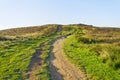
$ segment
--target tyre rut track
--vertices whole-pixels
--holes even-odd
[[[42,57],[41,59],[42,50],[41,50],[44,45],[44,44],[43,42],[40,46],[40,49],[35,52],[31,61],[30,65],[26,74],[28,75],[28,78],[24,80],[37,80],[36,72],[40,70],[42,66]]]

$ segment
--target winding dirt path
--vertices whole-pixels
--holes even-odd
[[[53,45],[53,50],[50,54],[50,69],[52,80],[86,80],[84,73],[82,72],[67,60],[64,55],[63,52],[62,46],[64,38],[60,38],[62,39],[59,39],[56,41],[55,42]]]

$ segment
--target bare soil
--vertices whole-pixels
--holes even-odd
[[[50,54],[50,68],[51,76],[52,80],[86,80],[84,72],[81,71],[75,66],[70,62],[68,61],[63,52],[62,46],[64,38],[60,38],[62,39],[59,39],[56,41],[55,42],[53,45],[53,50]]]

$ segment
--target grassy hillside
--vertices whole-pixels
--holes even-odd
[[[48,26],[35,27],[27,28],[14,29],[1,31],[0,33],[1,37],[0,46],[1,44],[0,49],[0,80],[4,80],[8,79],[13,80],[21,80],[27,77],[27,75],[25,74],[28,69],[30,63],[32,58],[32,55],[37,51],[35,50],[39,49],[39,45],[43,43],[45,41],[49,39],[52,39],[50,38],[55,35],[52,34],[56,34],[57,27],[55,26],[48,25]],[[51,37],[49,37],[50,35]]]
[[[50,76],[49,71],[47,67],[48,67],[49,63],[50,62],[46,61],[49,55],[51,44],[52,46],[53,39],[58,38],[56,37],[61,37],[63,33],[63,35],[67,35],[67,34],[72,32],[72,29],[69,33],[68,31],[61,27],[63,25],[46,25],[42,26],[37,26],[33,27],[19,28],[4,30],[0,31],[0,80],[9,80],[7,79],[14,80],[22,80],[27,78],[29,76],[25,73],[29,70],[29,66],[31,62],[33,56],[36,51],[40,49],[40,45],[44,43],[45,45],[42,49],[42,65],[43,63],[41,70],[36,73],[36,74],[40,80],[49,80],[50,78]],[[61,28],[60,30],[58,29]]]
[[[5,30],[1,30],[0,33],[0,80],[23,80],[28,78],[29,77],[26,73],[29,71],[29,67],[31,63],[35,53],[39,50],[42,50],[41,58],[41,65],[42,63],[41,69],[36,72],[36,77],[37,75],[38,80],[51,80],[51,78],[49,70],[49,54],[52,47],[53,42],[60,37],[68,36],[70,37],[66,38],[65,43],[63,46],[64,51],[67,58],[79,68],[83,70],[87,75],[88,78],[92,80],[119,80],[120,78],[120,58],[119,60],[120,52],[120,28],[98,28],[91,25],[78,24],[66,25],[56,25],[55,24],[51,25],[35,26],[31,27],[17,28]],[[40,49],[40,45],[45,45],[41,48]]]
[[[120,57],[119,59],[120,53],[120,29],[118,28],[100,28],[89,26],[88,27],[84,26],[80,26],[78,25],[76,29],[76,32],[71,36],[66,39],[64,46],[64,50],[66,55],[70,61],[74,63],[87,74],[88,79],[97,80],[119,80],[120,78]]]

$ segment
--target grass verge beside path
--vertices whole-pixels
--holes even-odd
[[[93,80],[118,80],[120,79],[120,75],[117,73],[118,72],[109,67],[105,64],[97,57],[97,53],[93,51],[91,51],[89,46],[87,46],[87,44],[78,43],[75,37],[75,35],[73,35],[69,37],[65,40],[63,48],[64,48],[64,50],[65,54],[69,60],[82,70],[86,72],[87,74],[88,79]]]

